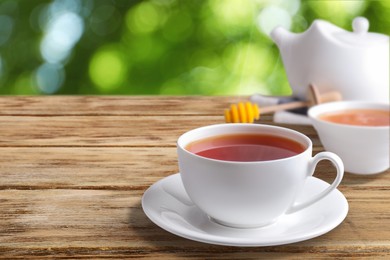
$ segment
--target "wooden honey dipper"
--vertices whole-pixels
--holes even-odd
[[[272,113],[277,111],[295,109],[297,108],[308,107],[319,104],[328,102],[341,100],[342,98],[340,93],[336,91],[332,91],[322,94],[320,94],[316,86],[311,84],[308,89],[308,96],[307,101],[299,101],[281,104],[260,108],[259,109],[258,105],[250,102],[240,102],[237,104],[232,104],[230,109],[225,109],[225,123],[252,123],[260,118],[260,114],[265,114]]]

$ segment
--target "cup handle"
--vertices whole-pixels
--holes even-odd
[[[313,175],[317,164],[322,160],[328,160],[332,162],[336,169],[337,175],[335,179],[331,185],[326,189],[320,193],[308,200],[304,202],[299,203],[295,203],[285,214],[290,214],[300,210],[309,206],[320,200],[326,196],[332,191],[337,188],[341,181],[343,177],[344,173],[344,166],[342,161],[339,156],[333,153],[329,152],[322,152],[317,154],[313,157],[309,163],[309,169],[308,173],[309,173],[308,177]]]

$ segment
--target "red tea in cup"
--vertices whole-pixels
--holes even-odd
[[[195,141],[188,144],[185,149],[200,156],[219,160],[244,162],[265,161],[281,159],[293,156],[302,153],[306,148],[304,145],[298,142],[284,137],[271,135],[259,134],[229,134],[225,135],[215,136]]]

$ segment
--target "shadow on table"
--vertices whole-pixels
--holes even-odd
[[[250,254],[253,257],[267,256],[267,258],[278,257],[286,257],[294,253],[306,252],[313,249],[311,243],[302,242],[281,246],[257,247],[240,247],[213,245],[194,241],[172,234],[153,223],[145,214],[142,209],[141,202],[140,202],[130,211],[128,227],[134,232],[137,240],[142,241],[140,244],[145,255],[160,254],[174,255],[178,257],[189,256],[197,258],[212,258],[214,254],[218,258],[224,257],[241,259],[248,258]]]
[[[389,178],[387,173],[389,173],[389,170],[386,171],[381,173],[369,175],[364,175],[354,174],[347,172],[344,173],[343,181],[344,183],[348,183],[348,185],[355,186],[373,184],[374,186],[374,184],[382,179],[387,178]]]

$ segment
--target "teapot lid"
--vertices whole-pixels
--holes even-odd
[[[352,23],[353,32],[344,31],[337,31],[333,33],[333,36],[340,41],[346,44],[350,45],[359,46],[363,47],[378,44],[387,44],[390,38],[386,35],[377,33],[368,33],[369,26],[369,22],[366,18],[362,17],[356,17]]]

